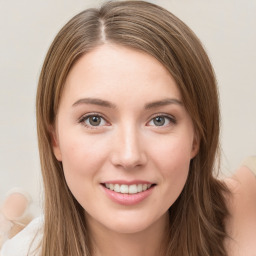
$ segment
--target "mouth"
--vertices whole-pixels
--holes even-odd
[[[133,184],[127,185],[129,184],[124,184],[106,183],[102,183],[100,184],[109,190],[119,193],[124,194],[137,194],[145,191],[150,189],[151,188],[157,184]]]

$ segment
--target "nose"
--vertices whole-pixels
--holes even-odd
[[[115,137],[113,141],[111,158],[112,164],[120,168],[127,170],[131,170],[135,168],[144,166],[147,162],[147,158],[145,150],[141,141],[141,137],[140,133],[136,128],[129,126],[130,127],[121,128],[115,133]]]

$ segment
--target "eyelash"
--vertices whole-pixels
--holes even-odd
[[[160,126],[154,125],[156,127],[160,127],[158,128],[165,127],[166,127],[172,124],[174,125],[178,123],[177,122],[176,118],[171,115],[166,114],[162,114],[160,113],[155,115],[150,119],[151,120],[147,123],[154,122],[154,119],[158,118],[161,117],[159,118],[164,118],[166,123],[166,120],[170,121],[168,122],[170,123],[166,125],[166,124]]]
[[[104,126],[102,125],[98,125],[94,126],[90,124],[88,124],[85,122],[91,118],[96,117],[101,119],[100,124],[104,119],[104,121],[107,125],[108,123],[104,117],[101,114],[97,113],[91,113],[83,116],[79,119],[79,123],[83,124],[86,127],[90,129],[96,129],[99,127]],[[148,126],[153,126],[161,128],[161,127],[165,127],[170,125],[170,123],[174,125],[178,122],[177,121],[173,116],[166,114],[157,114],[152,117],[151,118],[149,122],[146,123],[149,124],[150,122],[154,122],[154,119],[159,118],[165,118],[164,125],[159,125],[159,126],[154,123],[156,125],[150,125]],[[169,122],[169,124],[165,125],[167,119]]]
[[[101,114],[97,113],[89,113],[91,114],[87,114],[83,116],[79,119],[79,123],[80,123],[86,127],[90,129],[97,129],[97,127],[102,127],[100,126],[95,126],[88,124],[86,124],[86,121],[89,120],[90,117],[97,117],[101,119],[100,123],[101,123],[103,119],[105,123],[109,123],[106,120]]]

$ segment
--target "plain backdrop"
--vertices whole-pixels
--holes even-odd
[[[36,133],[35,110],[35,97],[38,79],[43,60],[50,44],[59,29],[74,15],[88,7],[97,7],[105,1],[88,0],[0,0],[0,152],[0,202],[8,190],[14,187],[21,187],[29,192],[33,196],[35,209],[40,209],[40,204],[42,200],[42,190]],[[230,175],[239,165],[244,158],[250,155],[256,154],[256,37],[256,0],[156,0],[149,1],[167,8],[191,27],[201,40],[209,55],[216,72],[220,94],[222,121],[221,129],[222,157],[221,171],[226,175]]]

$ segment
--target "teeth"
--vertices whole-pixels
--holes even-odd
[[[138,191],[137,186],[138,185],[130,185],[129,188],[129,194],[133,194],[137,193],[137,189]]]
[[[142,186],[143,188],[142,184],[139,184],[137,187],[137,192],[142,192]]]
[[[130,185],[120,184],[115,184],[107,183],[106,182],[105,187],[111,190],[119,193],[128,194],[134,194],[139,193],[148,189],[153,185],[151,184],[134,184]]]
[[[119,184],[115,184],[114,187],[114,191],[119,192],[120,192],[120,188]]]
[[[120,192],[123,193],[128,193],[129,189],[128,185],[121,185],[120,188]],[[118,191],[113,190],[116,192]]]

